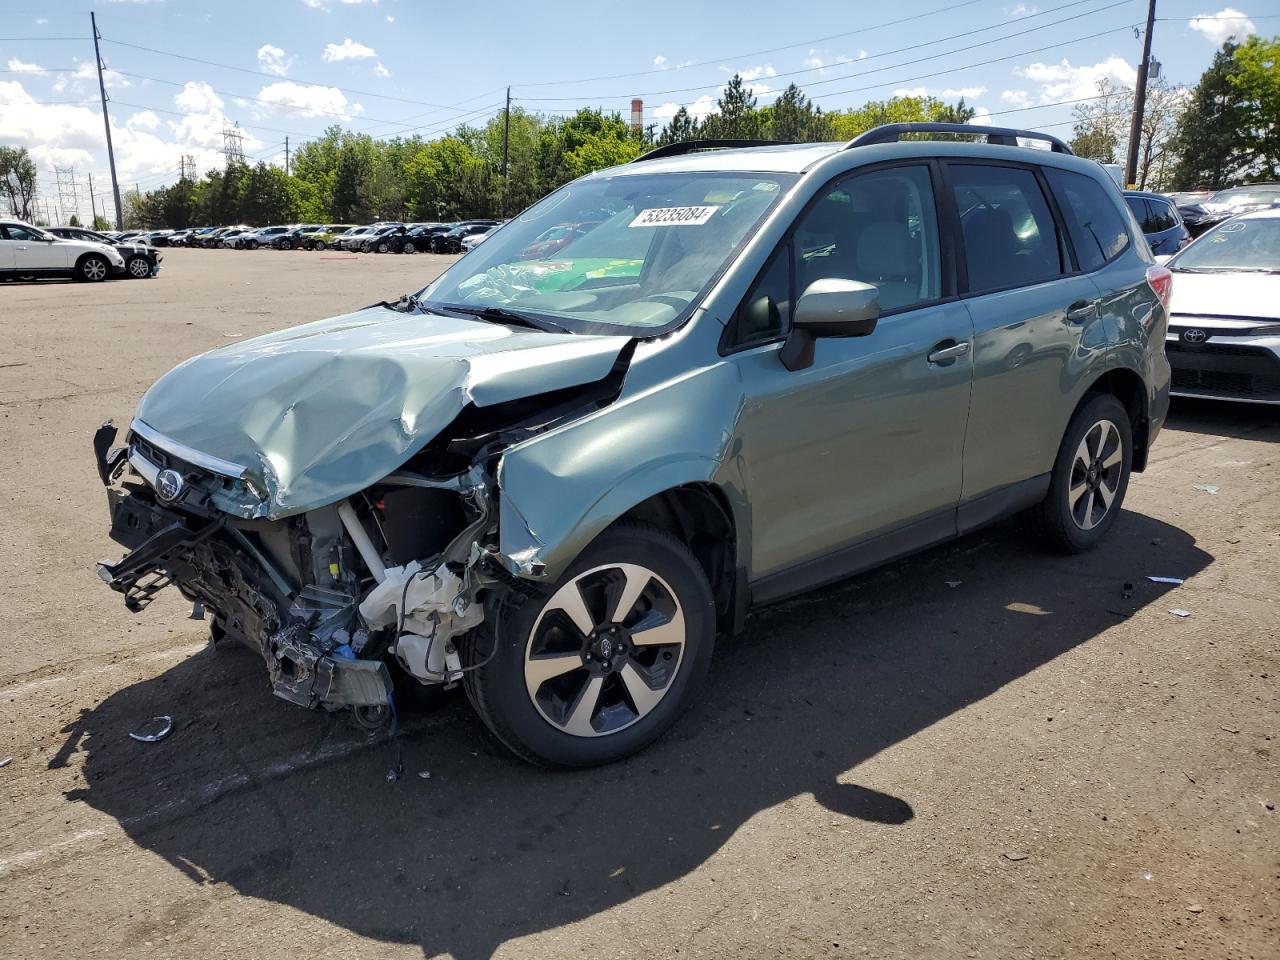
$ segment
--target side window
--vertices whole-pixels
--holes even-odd
[[[1174,228],[1177,224],[1171,205],[1164,201],[1148,200],[1152,216],[1153,226],[1153,232],[1160,232]]]
[[[36,234],[25,228],[11,223],[4,228],[9,240],[20,241],[36,240]]]
[[[786,243],[777,251],[740,306],[725,337],[726,346],[742,347],[777,339],[789,327],[791,308],[791,266],[790,243]]]
[[[941,275],[936,207],[928,167],[911,165],[857,174],[839,183],[806,212],[794,231],[793,246],[796,296],[800,296],[816,280],[833,277],[865,282],[878,287],[881,312],[890,312],[941,298]]]
[[[1065,260],[1058,230],[1047,201],[1033,172],[1024,168],[953,163],[950,169],[965,245],[969,289],[972,293],[1049,281],[1063,273]]]
[[[1116,207],[1111,196],[1097,181],[1085,175],[1047,167],[1044,172],[1063,212],[1081,269],[1086,272],[1096,270],[1122,252],[1129,245],[1129,233],[1120,211]]]
[[[1150,210],[1146,200],[1140,197],[1125,196],[1125,201],[1142,231],[1146,233],[1154,232],[1151,222]]]

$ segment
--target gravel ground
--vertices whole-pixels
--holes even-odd
[[[1275,762],[1280,624],[1280,409],[1179,402],[1107,545],[1084,558],[1040,554],[1012,522],[752,616],[744,638],[720,646],[705,699],[662,742],[630,761],[593,772],[550,775],[507,758],[458,699],[408,719],[401,745],[407,776],[388,783],[395,746],[367,740],[344,720],[304,712],[268,695],[262,666],[249,651],[207,648],[206,629],[173,594],[136,617],[96,580],[92,561],[116,555],[89,447],[93,429],[109,416],[125,423],[144,387],[182,358],[228,341],[413,291],[451,258],[170,250],[157,280],[0,285],[0,490],[0,635],[9,675],[3,680],[0,794],[0,957],[579,957],[1121,957],[1272,958],[1280,956],[1280,785]],[[147,716],[173,714],[175,733],[154,746],[127,737]],[[1181,587],[1148,582],[1149,574],[1187,578]]]

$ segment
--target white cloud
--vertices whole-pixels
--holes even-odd
[[[894,90],[892,94],[895,97],[902,97],[921,98],[929,95],[926,87],[921,86],[910,88],[899,88]]]
[[[53,92],[59,94],[69,89],[76,91],[88,90],[91,86],[95,93],[97,89],[98,74],[95,65],[88,61],[78,61],[74,72],[60,75],[52,87]],[[128,79],[114,69],[107,67],[102,70],[103,82],[108,89],[117,89],[131,86]]]
[[[395,17],[392,15],[387,15],[385,18],[387,23],[392,24],[395,22]]]
[[[944,89],[940,92],[940,96],[945,100],[959,99],[963,98],[971,100],[985,94],[989,89],[984,86],[972,86],[960,88],[950,88]]]
[[[188,113],[200,113],[220,111],[224,105],[221,99],[207,82],[188,81],[181,92],[174,97],[174,103],[181,110]]]
[[[1072,66],[1067,58],[1058,63],[1034,63],[1022,68],[1015,68],[1013,73],[1040,85],[1039,100],[1043,103],[1081,99],[1097,95],[1096,84],[1101,79],[1106,78],[1128,87],[1134,87],[1136,83],[1136,69],[1121,57],[1114,56],[1091,65]]]
[[[1011,8],[1006,8],[1004,12],[1012,18],[1019,18],[1029,16],[1039,12],[1039,8],[1020,2]]]
[[[727,73],[732,73],[736,72],[744,81],[751,81],[756,80],[762,77],[773,77],[777,75],[776,69],[770,64],[764,64],[745,69],[731,70],[727,67],[722,66],[720,69]]]
[[[326,62],[334,62],[352,59],[363,59],[376,57],[376,50],[347,37],[341,44],[328,43],[322,55],[322,59]]]
[[[43,67],[30,63],[25,63],[16,57],[12,57],[7,62],[8,70],[15,73],[22,73],[39,75],[43,75],[47,72]]]
[[[382,77],[388,77],[391,75],[389,70],[379,61],[375,66],[374,71],[377,76]]]
[[[143,130],[152,131],[158,129],[161,124],[159,117],[152,111],[148,110],[144,110],[133,114],[126,120],[126,127],[135,130]]]
[[[653,58],[653,65],[659,69],[664,69],[668,61],[666,57],[660,54]]]
[[[35,23],[38,25],[45,25],[49,22],[48,18],[43,17],[35,19]]]
[[[981,106],[976,106],[974,115],[967,122],[971,124],[980,125],[989,125],[993,116],[988,108]]]
[[[306,117],[332,116],[349,117],[348,102],[342,92],[334,87],[305,86],[291,81],[280,81],[265,86],[257,94],[258,99],[287,114]]]
[[[1001,101],[1013,107],[1027,107],[1031,105],[1031,96],[1027,91],[1021,90],[1003,90],[1000,95]]]
[[[821,51],[811,48],[808,52],[808,57],[802,61],[802,66],[807,69],[815,70],[821,75],[825,75],[829,68],[852,62],[853,58],[846,55],[833,55],[826,51]],[[857,52],[859,59],[866,56],[866,50],[861,50]]]
[[[716,110],[717,97],[708,94],[700,97],[691,103],[684,105],[691,116],[697,119],[703,119]],[[651,111],[655,119],[668,120],[676,114],[682,105],[678,103],[670,102],[659,105]]]
[[[1190,28],[1202,34],[1218,47],[1231,36],[1242,39],[1256,32],[1255,24],[1242,12],[1233,8],[1227,7],[1215,14],[1204,14],[1193,17],[1187,22]]]
[[[257,61],[264,71],[281,76],[286,76],[292,64],[292,58],[286,58],[285,51],[281,48],[268,43],[260,47],[257,52]]]

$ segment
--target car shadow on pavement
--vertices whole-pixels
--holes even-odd
[[[1214,435],[1245,437],[1252,440],[1280,442],[1280,405],[1222,401],[1183,397],[1176,397],[1171,400],[1170,411],[1165,426],[1171,430]]]
[[[158,855],[197,884],[225,884],[244,895],[281,904],[365,936],[469,960],[488,957],[507,940],[559,927],[629,902],[701,867],[752,817],[785,801],[816,802],[838,816],[869,822],[885,844],[919,812],[909,790],[861,776],[858,765],[1094,638],[1173,588],[1146,581],[1148,573],[1190,578],[1214,561],[1187,533],[1143,515],[1125,511],[1104,547],[1084,556],[1066,557],[1037,552],[1012,522],[753,615],[743,638],[721,642],[704,697],[662,741],[627,761],[594,771],[548,772],[514,761],[486,735],[459,697],[429,715],[408,718],[400,742],[406,771],[397,783],[387,779],[398,745],[385,740],[371,744],[343,718],[305,712],[269,696],[261,661],[247,649],[206,650],[156,677],[120,690],[70,724],[56,766],[82,751],[85,787],[67,795],[113,817],[141,848]],[[127,734],[156,713],[175,716],[174,734],[158,744],[135,743]],[[662,936],[663,920],[637,908],[618,920],[644,943]],[[1028,697],[1027,719],[1043,720],[1045,704]],[[1115,697],[1126,697],[1129,679],[1117,665]]]

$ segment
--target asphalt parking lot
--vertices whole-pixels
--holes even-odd
[[[752,616],[745,638],[719,647],[706,697],[663,741],[626,763],[583,773],[542,773],[509,758],[458,700],[406,719],[403,780],[387,781],[395,747],[368,741],[346,721],[303,711],[269,696],[261,663],[249,651],[207,648],[205,628],[174,593],[134,616],[95,577],[93,561],[115,555],[89,441],[108,416],[125,423],[146,385],[181,359],[218,344],[415,291],[453,258],[169,249],[157,280],[0,285],[0,570],[0,631],[8,674],[1,680],[0,793],[0,956],[345,957],[1109,957],[1267,958],[1280,956],[1280,783],[1276,762],[1280,613],[1280,409],[1177,401],[1145,474],[1133,477],[1121,522],[1100,551],[1073,559],[1038,553],[1012,522]],[[173,714],[176,731],[160,744],[135,743],[127,733],[153,714]],[[1184,585],[1150,583],[1147,576],[1185,577]]]

